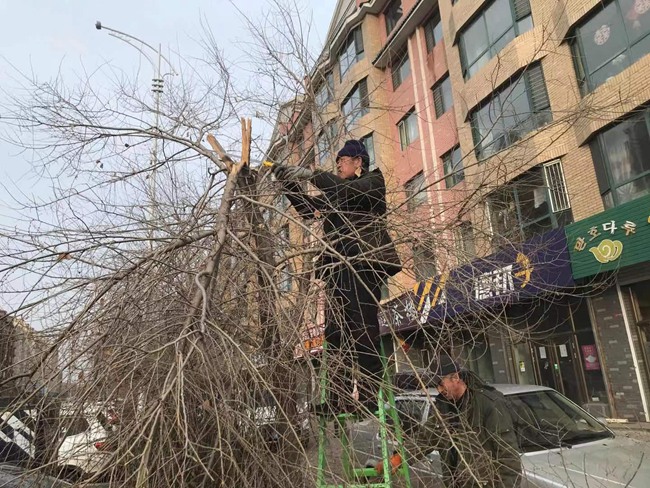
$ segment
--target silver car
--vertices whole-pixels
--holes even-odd
[[[546,387],[530,385],[492,385],[504,394],[510,406],[521,453],[524,475],[522,488],[558,488],[562,487],[581,488],[650,488],[650,447],[648,443],[617,436],[608,427],[557,391]],[[431,389],[426,394],[422,391],[396,396],[396,405],[403,427],[407,433],[427,420],[434,407],[437,390]],[[350,434],[357,459],[366,459],[366,465],[374,465],[382,455],[376,420],[367,420],[352,426]],[[426,459],[411,466],[412,485],[425,487],[442,486],[439,453],[433,450]]]

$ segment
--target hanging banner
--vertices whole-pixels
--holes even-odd
[[[556,229],[519,244],[515,244],[494,254],[457,268],[448,273],[417,284],[413,292],[406,293],[384,304],[380,316],[381,334],[413,330],[428,323],[444,322],[461,314],[474,314],[515,303],[562,288],[569,288],[575,285],[572,275],[566,237],[563,229]]]

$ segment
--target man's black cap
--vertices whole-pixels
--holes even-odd
[[[366,171],[369,167],[370,160],[369,155],[365,146],[361,141],[357,140],[349,140],[344,143],[343,147],[337,154],[337,160],[341,157],[347,156],[352,158],[359,157],[362,159],[362,164]]]
[[[463,371],[463,368],[449,356],[443,353],[439,358],[433,377],[433,382],[435,386],[439,385],[443,377],[453,373],[457,373]]]

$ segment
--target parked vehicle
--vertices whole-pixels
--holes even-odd
[[[9,463],[16,466],[38,467],[43,462],[49,462],[38,453],[39,447],[43,451],[54,448],[53,444],[58,445],[57,461],[59,476],[69,481],[75,481],[101,472],[110,460],[111,439],[115,431],[115,420],[111,421],[110,416],[95,408],[84,411],[58,406],[50,406],[46,413],[40,403],[22,403],[14,399],[0,399],[0,462]],[[41,428],[36,428],[41,416]],[[51,458],[51,453],[45,457]]]
[[[9,463],[0,463],[0,486],[4,488],[73,488],[72,484],[66,481],[29,469]],[[84,484],[84,488],[109,488],[108,483],[93,483],[91,484]]]
[[[61,435],[62,439],[58,452],[58,463],[67,479],[80,479],[86,476],[95,474],[104,470],[109,465],[111,458],[112,442],[115,432],[115,426],[103,412],[90,412],[85,415],[63,415],[60,420]]]
[[[560,393],[547,387],[528,385],[492,385],[504,394],[510,406],[522,456],[524,480],[521,488],[551,488],[570,487],[574,488],[611,487],[645,488],[650,486],[650,444],[615,435],[603,422],[598,420]],[[423,390],[396,396],[396,407],[404,429],[407,433],[425,422],[433,412],[437,390],[429,389],[426,394]],[[351,434],[353,444],[358,460],[366,457],[368,465],[374,466],[381,456],[381,446],[377,434],[377,420],[367,420],[353,426]],[[416,463],[411,469],[416,485],[430,487],[442,486],[440,478],[441,469],[439,453],[433,450],[424,461]]]
[[[253,424],[268,444],[275,444],[279,442],[282,435],[283,424],[278,416],[278,407],[274,405],[270,406],[262,406],[254,408],[252,415]],[[297,421],[293,426],[295,434],[291,433],[283,434],[288,436],[297,435],[303,447],[308,447],[311,432],[309,420],[308,404],[297,406]]]

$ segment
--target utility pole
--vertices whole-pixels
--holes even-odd
[[[171,62],[162,53],[160,42],[157,49],[148,43],[134,36],[103,25],[99,20],[95,24],[95,29],[108,31],[109,35],[118,39],[128,44],[132,47],[138,50],[151,65],[154,71],[154,77],[152,78],[151,89],[153,94],[154,108],[154,120],[153,125],[154,131],[159,132],[161,98],[164,88],[164,76],[177,74]],[[159,137],[154,135],[150,158],[151,172],[149,181],[151,204],[151,216],[154,217],[154,210],[156,206],[156,183],[155,172],[158,162],[158,141]],[[168,65],[170,71],[166,73],[162,74],[162,60]],[[157,58],[155,62],[145,50],[146,48],[156,54]]]

